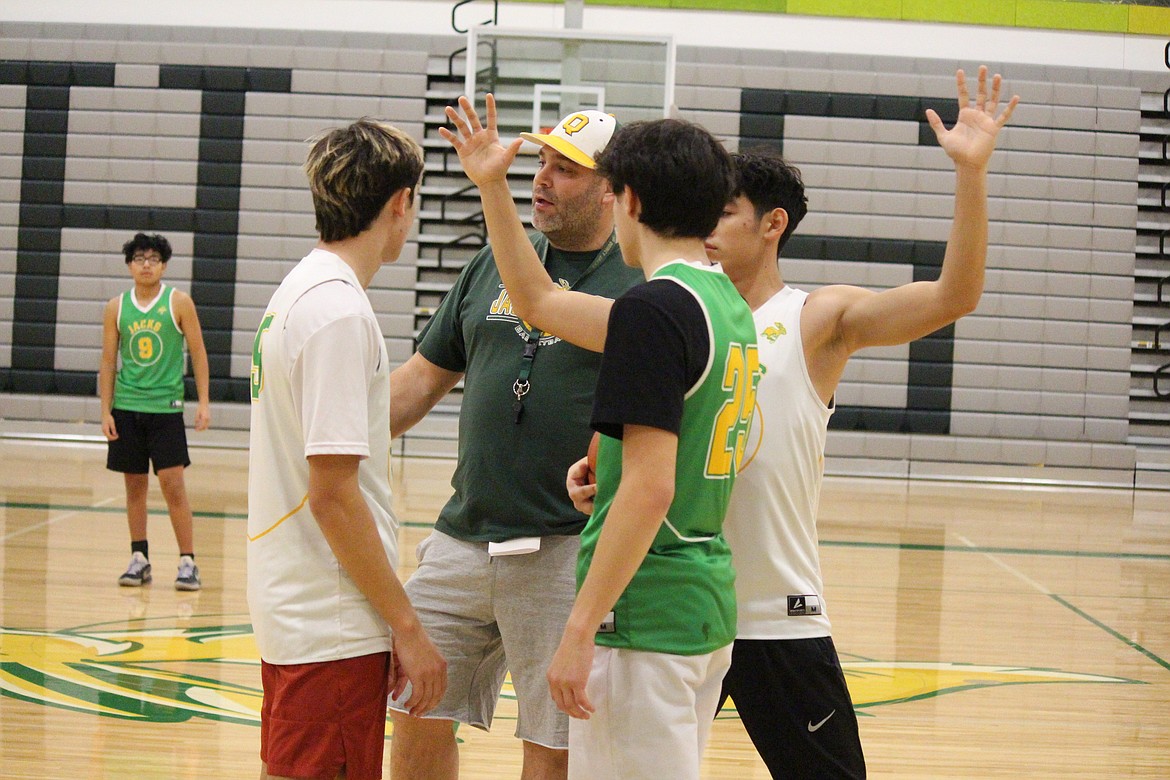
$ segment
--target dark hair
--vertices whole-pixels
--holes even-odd
[[[793,232],[807,213],[807,201],[799,169],[789,163],[776,151],[766,148],[761,148],[732,154],[738,179],[732,199],[742,195],[752,203],[757,219],[776,208],[783,208],[788,216],[788,226],[779,239],[778,250],[782,249]]]
[[[136,254],[151,250],[157,251],[163,263],[167,263],[172,255],[172,248],[168,240],[160,234],[148,235],[139,231],[130,241],[124,243],[122,248],[126,263],[130,263]]]
[[[597,157],[597,171],[610,181],[616,195],[628,187],[639,197],[642,207],[640,221],[659,235],[672,238],[692,237],[705,238],[714,230],[734,188],[734,169],[729,153],[710,133],[698,125],[678,119],[633,122],[618,129],[606,147]]]
[[[393,195],[405,188],[417,188],[423,171],[422,149],[412,138],[390,124],[367,118],[363,118],[346,127],[332,130],[314,139],[304,166],[309,181],[316,218],[316,228],[323,242],[333,242],[356,236],[369,228]],[[412,203],[416,192],[412,189],[410,195]]]

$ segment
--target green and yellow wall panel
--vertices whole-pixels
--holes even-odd
[[[893,20],[1078,31],[1138,34],[1170,37],[1170,8],[1078,0],[586,0],[586,6],[613,6],[770,13],[847,18]],[[522,2],[559,3],[563,0],[518,0]]]

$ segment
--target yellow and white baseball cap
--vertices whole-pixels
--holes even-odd
[[[613,115],[597,110],[585,110],[571,113],[559,122],[549,133],[543,134],[523,132],[519,135],[526,140],[549,147],[582,166],[592,169],[596,167],[594,157],[605,148],[618,126],[617,122]]]

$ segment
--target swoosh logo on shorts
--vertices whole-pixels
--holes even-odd
[[[835,713],[834,709],[824,718],[814,725],[810,720],[807,725],[807,729],[809,733],[817,732]]]

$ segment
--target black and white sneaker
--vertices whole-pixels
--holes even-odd
[[[134,552],[127,569],[118,579],[118,584],[122,586],[137,587],[152,582],[151,565],[146,557],[140,552]]]
[[[181,591],[197,591],[201,589],[201,582],[198,568],[191,556],[183,555],[180,559],[177,576],[174,585],[175,589]]]

